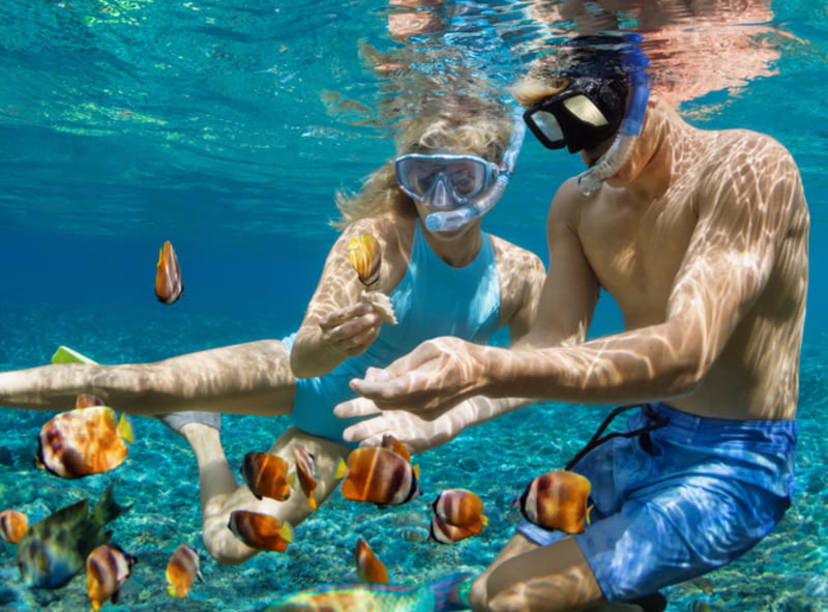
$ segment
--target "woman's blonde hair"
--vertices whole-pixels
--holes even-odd
[[[400,120],[395,140],[397,154],[445,152],[476,155],[493,162],[500,163],[511,134],[512,124],[510,108],[495,97],[483,95],[476,97],[465,94],[442,94],[423,101],[412,117]],[[393,158],[368,176],[359,192],[352,195],[340,190],[336,195],[336,205],[342,217],[332,224],[340,230],[359,219],[385,214],[416,216],[416,209],[412,201],[397,185]]]

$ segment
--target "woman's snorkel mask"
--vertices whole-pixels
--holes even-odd
[[[431,211],[424,222],[429,231],[453,231],[480,217],[491,209],[502,196],[515,169],[515,163],[524,139],[525,126],[520,113],[516,112],[509,142],[499,165],[474,155],[432,154],[412,153],[398,157],[395,161],[396,178],[401,189],[413,199],[425,205]]]
[[[643,38],[636,34],[626,34],[622,49],[612,54],[620,53],[621,67],[611,75],[606,75],[606,68],[597,66],[594,59],[578,64],[562,75],[560,89],[525,111],[523,119],[543,145],[554,150],[566,146],[571,153],[595,148],[615,134],[611,147],[585,171],[577,179],[581,194],[588,196],[596,192],[604,181],[616,173],[626,163],[641,130],[649,96],[648,78],[645,69],[649,62],[638,45]],[[596,40],[602,43],[618,37],[583,37],[578,44],[589,44]],[[605,60],[607,52],[596,51],[597,56]],[[588,69],[596,66],[597,76],[589,74]]]

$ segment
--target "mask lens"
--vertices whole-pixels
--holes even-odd
[[[565,139],[559,123],[556,117],[552,113],[545,111],[539,110],[530,115],[535,125],[548,140],[554,145],[563,146]]]
[[[461,160],[452,162],[447,167],[447,177],[453,193],[460,198],[472,198],[482,191],[485,183],[485,179],[486,167],[471,160]]]
[[[575,117],[580,121],[594,127],[602,127],[608,125],[608,121],[604,115],[592,101],[584,95],[577,95],[563,100],[563,105],[571,115]]]

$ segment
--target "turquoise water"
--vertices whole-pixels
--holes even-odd
[[[75,347],[102,362],[142,361],[254,339],[283,337],[298,326],[335,232],[328,225],[336,189],[352,189],[393,152],[386,130],[331,111],[334,94],[376,108],[384,94],[380,76],[364,67],[357,52],[358,40],[384,50],[400,47],[387,35],[388,8],[381,2],[226,3],[68,0],[61,2],[5,2],[0,13],[0,193],[0,370],[44,364],[59,343]],[[154,420],[134,418],[136,440],[125,463],[114,472],[77,481],[61,481],[31,467],[37,432],[51,414],[0,409],[0,506],[23,510],[32,522],[82,497],[97,498],[114,477],[117,499],[134,507],[113,525],[114,540],[140,559],[113,610],[256,610],[285,592],[320,583],[355,580],[351,555],[357,537],[365,537],[398,583],[419,583],[455,570],[481,571],[510,536],[517,516],[506,502],[536,473],[559,466],[586,441],[608,410],[583,407],[582,411],[549,403],[530,408],[470,431],[446,446],[418,457],[425,496],[403,507],[383,511],[343,500],[338,493],[301,527],[287,552],[262,554],[238,568],[216,564],[201,546],[196,466],[186,443]],[[771,27],[780,34],[764,39],[778,54],[768,75],[748,78],[741,88],[718,89],[681,105],[687,119],[702,128],[744,127],[770,133],[789,148],[800,166],[812,217],[812,272],[801,375],[797,500],[775,532],[742,559],[704,578],[667,589],[671,610],[688,610],[696,599],[709,602],[714,610],[828,610],[828,520],[825,376],[828,298],[820,263],[826,262],[828,134],[824,121],[828,17],[820,2],[774,1]],[[581,169],[577,156],[549,152],[528,138],[511,185],[500,204],[487,216],[483,228],[546,256],[542,222],[556,185]],[[482,496],[491,524],[481,535],[446,548],[428,541],[428,504],[440,489],[456,486],[461,480]],[[0,609],[76,610],[87,605],[83,575],[57,591],[31,591],[19,585],[13,547],[0,542]],[[223,442],[234,469],[248,450],[265,450],[288,422],[229,415],[223,419]],[[206,584],[196,584],[187,600],[172,600],[165,591],[164,570],[168,556],[183,541],[200,551]],[[157,249],[166,238],[174,242],[185,275],[185,297],[171,308],[159,305],[151,291]],[[619,316],[605,295],[591,333],[595,335],[619,329]],[[511,20],[502,44],[517,46],[528,29]]]

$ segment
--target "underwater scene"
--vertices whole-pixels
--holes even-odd
[[[510,88],[541,58],[577,35],[601,32],[640,34],[652,87],[692,125],[705,130],[748,129],[771,135],[790,151],[799,168],[810,213],[810,285],[800,364],[795,498],[779,525],[746,555],[709,574],[662,589],[669,611],[828,611],[828,336],[828,290],[821,264],[828,261],[828,131],[824,109],[828,90],[828,12],[824,3],[802,0],[685,3],[677,1],[335,0],[307,1],[8,0],[0,9],[0,230],[0,372],[47,365],[61,345],[102,364],[155,362],[176,355],[290,335],[299,328],[338,233],[336,195],[358,192],[369,175],[395,156],[394,133],[422,96],[485,95],[510,100]],[[365,575],[353,558],[360,539],[381,559],[391,584],[419,588],[458,573],[480,574],[511,538],[522,515],[512,502],[537,475],[562,467],[584,446],[613,407],[540,402],[467,430],[446,444],[411,457],[422,495],[395,506],[355,501],[337,490],[278,545],[236,565],[217,563],[203,544],[198,465],[188,442],[157,418],[135,415],[118,425],[122,410],[89,404],[88,427],[102,463],[85,471],[64,457],[70,478],[37,467],[36,461],[54,461],[43,448],[42,430],[61,411],[76,407],[73,395],[59,411],[0,408],[0,509],[23,513],[29,527],[66,507],[80,504],[62,515],[67,562],[61,584],[30,585],[35,567],[18,567],[19,514],[0,517],[0,610],[84,610],[91,606],[85,555],[108,539],[123,550],[99,562],[127,579],[93,603],[105,610],[263,610],[288,593],[320,585],[360,583]],[[547,149],[528,133],[507,190],[482,221],[482,228],[548,260],[545,225],[549,204],[561,182],[585,170],[580,156]],[[221,416],[221,443],[237,482],[248,452],[265,452],[292,423],[291,417],[235,414],[231,404]],[[432,503],[442,491],[459,487],[478,495],[486,519],[478,533],[443,544],[431,536]],[[591,339],[623,330],[619,309],[603,290],[588,335]],[[181,269],[156,282],[159,265],[171,264],[170,241]],[[175,552],[183,592],[170,587],[168,564]],[[490,343],[507,346],[509,333],[501,328]]]

